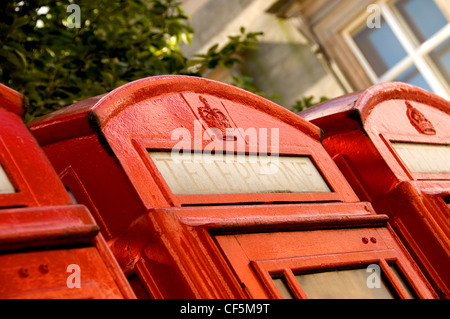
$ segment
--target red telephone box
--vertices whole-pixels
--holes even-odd
[[[102,236],[99,232],[99,228],[85,206],[73,204],[69,196],[48,160],[21,119],[24,113],[24,100],[21,94],[0,84],[0,256],[0,298],[125,298],[136,297],[133,292]]]
[[[322,128],[325,134],[323,144],[362,200],[370,201],[377,212],[389,215],[391,224],[440,295],[447,298],[450,296],[450,208],[450,102],[424,90],[404,83],[386,83],[376,85],[366,90],[330,101],[300,113],[302,117]]]
[[[359,200],[320,142],[320,130],[291,112],[261,97],[231,86],[205,79],[181,76],[161,76],[134,81],[107,94],[79,102],[35,121],[30,127],[66,186],[70,187],[76,199],[90,208],[113,252],[139,298],[260,298],[403,297],[435,298],[435,294],[417,267],[389,229],[387,216],[375,214],[370,203]],[[330,292],[325,277],[333,278],[334,291]],[[367,279],[371,274],[378,289],[372,289]],[[361,289],[354,291],[346,285],[351,281]]]

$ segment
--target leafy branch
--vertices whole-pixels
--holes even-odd
[[[289,108],[295,113],[301,112],[301,111],[328,100],[328,98],[324,96],[320,97],[319,101],[313,102],[314,97],[312,96],[305,96],[307,97],[302,97],[302,99],[300,100],[296,100],[296,103]]]
[[[240,62],[238,54],[244,50],[256,48],[257,36],[262,33],[246,33],[242,27],[238,36],[229,36],[229,41],[222,49],[217,45],[212,46],[205,54],[200,54],[190,61],[181,51],[180,46],[182,42],[191,44],[193,33],[188,17],[183,12],[180,0],[133,0],[105,1],[76,0],[80,10],[81,28],[67,28],[67,20],[71,13],[66,11],[68,1],[56,0],[29,0],[15,1],[7,0],[0,2],[0,15],[3,19],[0,23],[0,82],[24,94],[29,100],[29,108],[25,120],[27,121],[83,99],[107,92],[128,82],[145,77],[163,74],[180,74],[200,76],[205,70],[221,66],[229,68]]]

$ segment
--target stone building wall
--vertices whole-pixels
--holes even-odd
[[[228,83],[232,82],[231,74],[240,74],[251,76],[254,80],[254,86],[265,93],[268,98],[285,107],[289,108],[303,97],[314,95],[315,101],[323,96],[331,98],[345,94],[345,90],[324,62],[315,53],[311,44],[296,27],[294,22],[290,19],[282,19],[268,11],[277,1],[271,0],[185,0],[183,4],[186,14],[190,17],[194,32],[194,40],[192,45],[182,48],[186,55],[191,56],[197,53],[204,53],[211,46],[216,43],[222,44],[227,41],[227,36],[239,34],[239,30],[241,26],[252,32],[263,31],[264,35],[260,37],[258,50],[249,52],[243,57],[244,62],[239,68],[232,70],[217,70],[204,76]]]

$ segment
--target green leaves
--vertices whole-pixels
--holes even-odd
[[[221,48],[219,48],[219,44],[212,45],[205,54],[197,54],[194,59],[190,61],[190,64],[200,70],[209,69],[213,69],[219,66],[227,68],[231,68],[236,64],[241,62],[239,55],[248,50],[253,50],[258,48],[257,41],[258,41],[257,37],[262,35],[262,32],[246,33],[245,27],[241,27],[239,35],[228,36],[228,42]]]
[[[291,106],[291,110],[296,113],[311,107],[317,104],[319,104],[328,100],[328,98],[324,96],[320,97],[319,101],[315,102],[313,101],[314,97],[312,96],[306,96],[301,99],[302,100],[297,100],[295,105]]]
[[[74,102],[109,91],[123,84],[143,77],[166,73],[173,74],[185,69],[186,59],[180,51],[178,45],[182,41],[189,41],[192,31],[178,1],[171,0],[151,1],[97,1],[79,0],[75,2],[80,8],[81,28],[69,28],[64,23],[72,13],[65,10],[70,2],[55,0],[25,0],[23,1],[5,1],[0,4],[0,15],[2,19],[0,26],[0,82],[13,88],[24,94],[29,100],[30,107],[26,116],[27,121]]]
[[[192,41],[193,31],[186,16],[180,6],[181,0],[124,0],[112,1],[100,0],[96,1],[88,0],[67,1],[57,0],[29,0],[17,1],[5,0],[0,2],[0,15],[3,19],[0,23],[0,82],[24,94],[30,101],[26,121],[73,103],[111,90],[128,82],[145,77],[163,74],[175,74],[200,75],[201,71],[219,66],[230,68],[240,62],[239,54],[245,50],[257,48],[257,37],[262,33],[246,33],[242,27],[239,35],[229,37],[228,43],[222,49],[217,45],[212,46],[206,53],[189,60],[182,53],[179,46],[181,42],[188,43]],[[80,9],[80,28],[69,28],[67,22],[74,10],[67,11],[68,4],[77,4]]]

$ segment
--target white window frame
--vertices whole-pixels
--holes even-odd
[[[446,40],[450,38],[450,21],[439,31],[417,47],[412,38],[405,29],[389,5],[395,0],[384,0],[373,3],[379,6],[380,12],[386,22],[408,55],[400,61],[381,76],[377,75],[352,37],[352,33],[364,23],[366,23],[370,13],[366,12],[362,15],[355,19],[343,30],[342,34],[347,44],[358,60],[370,79],[374,84],[382,82],[392,81],[409,68],[414,65],[427,82],[428,84],[435,93],[447,99],[450,99],[450,84],[445,81],[438,73],[434,72],[425,59],[425,55],[430,52]],[[438,0],[435,4],[442,9]]]

